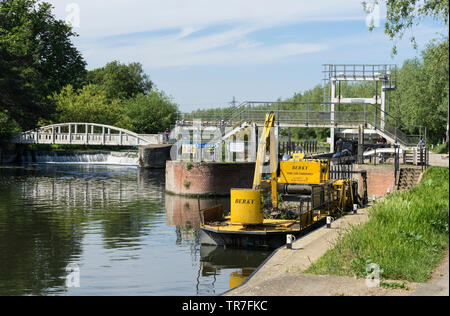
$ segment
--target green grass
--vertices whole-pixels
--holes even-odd
[[[388,289],[401,289],[408,290],[410,289],[406,286],[405,282],[387,282],[384,281],[380,282],[380,287]]]
[[[381,267],[381,279],[402,280],[416,282],[425,282],[430,278],[435,267],[441,262],[449,245],[449,168],[431,167],[426,172],[420,184],[403,193],[395,192],[386,197],[385,201],[377,204],[372,207],[369,214],[369,220],[363,225],[351,227],[347,233],[341,235],[331,249],[305,272],[309,273],[363,277],[367,275],[366,266],[370,263],[376,263]]]
[[[445,143],[438,146],[436,146],[432,149],[432,153],[433,152],[437,154],[444,154],[448,153],[448,144]]]

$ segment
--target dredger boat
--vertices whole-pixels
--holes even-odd
[[[305,159],[303,154],[295,153],[291,159],[277,163],[276,154],[276,140],[273,131],[275,116],[272,112],[267,114],[259,144],[255,168],[253,186],[249,189],[231,189],[231,207],[229,216],[224,216],[224,211],[221,204],[201,211],[201,236],[200,240],[202,244],[243,248],[278,248],[286,243],[286,236],[290,234],[298,237],[305,234],[324,223],[328,216],[337,217],[346,212],[353,210],[353,205],[357,200],[357,182],[350,179],[329,180],[329,160]],[[261,186],[263,182],[269,183],[271,188],[272,205],[271,212],[279,211],[279,193],[283,201],[292,201],[298,217],[293,219],[264,218],[263,201]],[[263,166],[266,159],[266,149],[269,153],[269,166]],[[263,180],[263,174],[271,174],[267,180]]]

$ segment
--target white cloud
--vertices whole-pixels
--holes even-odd
[[[360,0],[344,0],[338,1],[320,0],[215,0],[81,0],[47,0],[55,6],[57,15],[63,19],[66,15],[65,9],[72,1],[80,6],[80,34],[91,37],[106,36],[139,32],[143,32],[177,28],[182,29],[196,27],[205,27],[224,24],[233,25],[239,24],[260,25],[277,25],[322,20],[358,19],[364,20],[365,16]]]
[[[81,36],[76,41],[90,65],[99,66],[109,61],[117,59],[123,62],[139,61],[147,68],[200,65],[257,63],[274,61],[290,56],[320,51],[327,49],[326,45],[311,42],[307,43],[290,42],[288,38],[275,44],[268,41],[250,39],[252,33],[270,28],[314,21],[347,20],[366,20],[360,0],[331,1],[327,0],[146,0],[80,0],[64,1],[49,0],[55,7],[55,12],[58,17],[64,19],[66,14],[65,9],[70,2],[78,3],[80,10],[80,28],[74,29]]]
[[[106,60],[113,60],[117,59],[123,62],[140,61],[149,69],[168,67],[177,67],[201,65],[249,65],[278,60],[286,57],[325,50],[327,46],[322,44],[284,43],[276,45],[272,45],[256,41],[249,41],[246,36],[254,30],[250,28],[235,28],[223,32],[192,38],[186,38],[179,34],[153,37],[137,42],[132,45],[127,45],[111,48],[91,43],[89,57],[96,59],[95,63],[101,65]]]
[[[186,48],[181,45],[174,45],[166,50],[160,49],[156,50],[152,49],[152,45],[145,46],[131,54],[127,49],[123,49],[123,56],[127,55],[130,60],[146,60],[146,66],[153,68],[188,66],[205,65],[247,65],[258,64],[301,54],[317,52],[326,49],[326,45],[310,44],[286,43],[281,45],[271,46],[252,45],[248,47],[239,45],[225,50],[217,50],[209,51],[205,50],[201,51],[192,50],[191,47]],[[122,54],[120,50],[118,54]]]

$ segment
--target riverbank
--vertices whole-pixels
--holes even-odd
[[[397,192],[388,196],[385,201],[377,203],[373,206],[360,211],[358,215],[347,215],[334,222],[332,229],[322,228],[295,242],[292,250],[281,248],[243,285],[224,295],[409,295],[431,277],[434,269],[441,263],[448,248],[448,168],[430,168],[419,185],[406,192]],[[365,269],[368,263],[378,263],[381,269],[382,287],[368,288],[365,283]]]
[[[347,215],[334,221],[330,229],[323,227],[314,231],[293,243],[292,250],[283,247],[274,252],[270,258],[242,285],[224,294],[226,296],[259,295],[322,295],[324,288],[317,281],[321,278],[327,284],[337,284],[322,277],[318,277],[301,273],[310,266],[312,262],[316,261],[327,251],[337,238],[353,225],[360,225],[368,220],[368,212],[370,206],[366,208],[358,210],[358,214]],[[329,290],[333,293],[333,288]]]

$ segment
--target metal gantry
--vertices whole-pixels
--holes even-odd
[[[218,113],[199,113],[181,114],[176,125],[188,129],[194,120],[202,120],[203,126],[213,126],[230,132],[222,134],[232,136],[250,124],[262,125],[266,114],[272,110],[276,115],[276,127],[297,127],[330,128],[330,151],[334,152],[335,136],[342,131],[348,134],[357,134],[360,130],[364,134],[377,134],[393,144],[398,144],[403,150],[417,145],[419,141],[427,132],[421,127],[414,127],[413,130],[420,130],[420,135],[406,135],[397,120],[387,112],[388,92],[396,89],[397,79],[397,66],[393,64],[323,64],[323,102],[288,102],[246,101]],[[373,82],[375,91],[373,96],[348,97],[341,94],[341,82]]]
[[[396,65],[390,64],[323,64],[324,90],[329,92],[324,94],[324,101],[330,102],[331,121],[335,120],[336,105],[345,104],[343,105],[354,104],[369,104],[374,105],[375,110],[378,111],[378,105],[380,105],[379,113],[380,117],[379,125],[375,127],[382,132],[384,132],[386,121],[386,92],[396,89],[396,77],[397,69]],[[375,96],[372,97],[346,98],[341,95],[340,86],[340,82],[375,82]],[[331,132],[330,151],[334,150],[335,127],[331,127]],[[381,83],[381,92],[378,97],[378,87]]]

